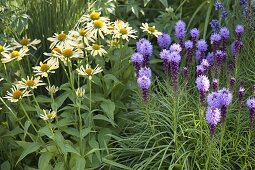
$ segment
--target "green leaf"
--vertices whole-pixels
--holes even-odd
[[[59,162],[55,165],[54,170],[64,170],[65,169],[64,164],[63,162]]]
[[[52,105],[52,109],[55,110],[56,110],[60,107],[61,107],[65,100],[70,96],[70,92],[66,92],[64,93],[63,93],[55,99],[55,101]]]
[[[114,115],[115,107],[115,103],[110,100],[106,100],[102,102],[100,106],[101,106],[101,107],[108,117],[109,118],[113,120],[114,120]]]
[[[105,158],[103,158],[103,162],[109,165],[114,166],[119,168],[128,170],[132,170],[132,169],[124,165],[111,160],[109,160]]]
[[[11,166],[9,162],[10,161],[6,161],[2,163],[1,166],[1,170],[11,170]]]
[[[45,135],[50,138],[53,139],[53,134],[51,132],[50,128],[47,126],[46,126],[42,128],[38,131],[41,136],[44,136]]]
[[[96,115],[92,118],[96,120],[101,120],[106,121],[110,123],[114,126],[116,126],[116,123],[112,120],[103,115],[100,114]]]
[[[166,0],[160,0],[160,1],[164,6],[166,9],[168,6],[168,1]]]
[[[29,154],[34,152],[38,150],[41,146],[41,144],[37,143],[33,142],[35,143],[32,143],[29,145],[28,146],[22,153],[17,162],[16,161],[16,165],[24,158]]]
[[[147,4],[152,0],[144,0],[144,7],[148,5]]]
[[[26,135],[28,131],[29,126],[31,125],[30,121],[27,120],[25,123],[24,130],[24,138],[25,140]]]
[[[49,162],[52,158],[52,154],[47,152],[43,153],[42,153],[39,159],[38,165],[38,169],[41,170],[49,169],[49,165],[50,163]]]
[[[82,157],[78,157],[75,164],[75,167],[72,168],[72,170],[81,170],[85,169],[86,162],[84,158]]]
[[[36,98],[37,102],[40,103],[51,103],[51,98],[48,97],[43,95],[38,95]]]
[[[91,127],[87,127],[89,128],[82,129],[82,138],[86,137],[90,132],[94,132],[96,131],[91,131]]]
[[[75,136],[78,138],[80,137],[80,135],[78,129],[72,128],[73,127],[68,127],[63,130],[63,131],[70,135]]]
[[[5,136],[12,136],[13,137],[19,134],[23,133],[23,131],[20,127],[16,127],[16,128],[4,135],[3,134],[3,138]]]
[[[70,145],[68,144],[63,145],[65,146],[66,151],[70,153],[74,153],[80,156],[80,153]]]

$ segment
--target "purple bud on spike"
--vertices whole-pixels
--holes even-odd
[[[254,128],[253,127],[254,122],[255,108],[255,99],[253,95],[252,97],[251,97],[248,99],[246,104],[248,108],[250,111],[250,129]]]
[[[214,79],[212,83],[212,88],[214,92],[218,91],[218,80],[216,79]]]
[[[245,90],[241,85],[238,92],[238,98],[240,106],[242,106],[243,102],[244,94]]]
[[[235,86],[236,80],[234,77],[231,77],[230,80],[230,86],[232,91],[233,91]]]
[[[208,123],[209,124],[211,137],[215,136],[214,135],[217,124],[219,123],[221,118],[220,111],[218,108],[212,107],[208,107],[208,108],[206,112],[206,119]]]

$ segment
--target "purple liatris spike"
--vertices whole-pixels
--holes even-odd
[[[205,52],[207,51],[208,46],[205,40],[202,39],[197,42],[197,47],[198,51],[202,52],[201,53],[201,58],[202,60],[205,56]]]
[[[231,77],[230,80],[230,86],[232,91],[233,91],[236,83],[236,79],[233,77]]]
[[[213,19],[212,21],[211,19],[210,25],[214,32],[218,32],[219,28],[220,28],[220,24],[219,20],[215,19]]]
[[[208,70],[210,66],[210,65],[207,59],[202,59],[201,65],[203,66],[205,70]]]
[[[200,104],[203,108],[204,105],[205,95],[207,91],[208,91],[210,86],[210,82],[207,76],[203,75],[198,77],[197,76],[196,83],[200,96]]]
[[[182,48],[183,50],[184,48],[184,40],[186,32],[186,24],[182,21],[180,20],[176,23],[175,28],[175,34],[176,36],[179,40],[180,45]]]
[[[215,2],[214,4],[215,10],[223,10],[224,8],[224,4],[220,2],[216,1]]]
[[[199,37],[200,32],[199,31],[197,28],[194,28],[190,30],[190,34],[192,42],[193,42],[193,43],[194,48],[196,44]]]
[[[221,107],[221,112],[222,122],[224,122],[226,117],[227,112],[227,108],[228,106],[232,101],[233,96],[232,95],[231,91],[228,89],[224,88],[220,90],[218,91],[220,92],[218,92],[220,96],[220,102],[222,106]]]
[[[141,67],[139,71],[139,77],[141,77],[145,76],[149,78],[151,78],[152,75],[151,70],[150,68],[146,67]]]
[[[234,40],[236,41],[232,42],[231,47],[231,54],[234,58],[235,60],[236,55],[239,55],[241,50],[243,46],[243,42],[241,41]]]
[[[169,34],[165,33],[163,33],[163,34],[158,36],[157,38],[157,42],[158,46],[162,49],[168,49],[171,43],[171,38]]]
[[[243,101],[245,89],[241,86],[239,87],[238,96],[238,100],[241,107],[243,105]]]
[[[217,50],[216,53],[216,63],[217,67],[221,66],[223,63],[225,59],[225,53],[223,51],[219,50]]]
[[[196,67],[196,71],[197,77],[198,77],[205,74],[205,70],[203,66],[204,65],[197,65]]]
[[[160,53],[160,57],[163,61],[164,70],[166,77],[168,76],[170,67],[170,62],[169,64],[170,56],[170,51],[169,50],[163,49]]]
[[[183,67],[183,71],[182,71],[185,87],[188,83],[188,73],[189,71],[187,67]]]
[[[181,57],[179,53],[177,52],[171,52],[169,60],[170,64],[171,71],[171,75],[173,84],[173,88],[174,92],[177,92],[178,86],[178,76],[179,68],[179,64],[181,60]]]
[[[196,50],[195,55],[195,59],[197,64],[201,63],[202,59],[203,59],[202,54],[202,52],[198,50]]]
[[[228,16],[228,12],[225,10],[221,12],[221,17],[223,18],[227,18]]]
[[[207,100],[208,106],[218,108],[220,109],[222,105],[221,104],[220,99],[221,101],[220,96],[221,95],[217,92],[213,92],[211,93],[207,96]]]
[[[209,62],[210,66],[213,66],[214,64],[214,56],[212,52],[209,52],[206,57],[207,61]]]
[[[212,88],[214,92],[218,91],[218,80],[216,79],[214,79],[212,83]]]
[[[219,32],[221,36],[222,42],[222,50],[225,51],[226,51],[226,46],[227,40],[229,37],[230,33],[228,28],[227,27],[223,27],[219,30],[221,31]]]
[[[153,48],[151,43],[147,40],[144,38],[140,39],[136,44],[137,50],[140,54],[142,54],[144,58],[143,62],[144,66],[149,67],[149,57],[151,57],[153,52]]]
[[[149,94],[149,88],[151,83],[150,78],[149,78],[145,76],[141,76],[143,77],[139,77],[137,80],[138,85],[141,89],[142,91],[142,95],[145,102],[149,101],[148,100]]]
[[[219,45],[221,40],[221,36],[219,34],[215,33],[213,33],[210,37],[211,43],[213,47],[213,52],[215,53],[218,48],[219,50]]]
[[[138,75],[138,73],[142,64],[143,60],[144,59],[142,54],[138,53],[134,53],[131,57],[131,61],[135,64],[134,65],[136,72],[137,77]]]
[[[219,123],[221,118],[220,111],[218,108],[212,107],[208,107],[207,111],[206,112],[206,119],[209,125],[210,129],[210,134],[212,138],[214,135],[217,124]]]
[[[177,44],[175,43],[171,45],[170,48],[170,52],[175,52],[180,53],[182,50],[181,46],[179,45],[181,44]]]
[[[241,25],[237,25],[235,29],[235,31],[237,35],[237,40],[240,41],[241,39],[241,35],[242,35],[244,31],[244,27]]]
[[[187,62],[189,65],[192,61],[193,49],[193,42],[189,40],[185,42],[185,46],[187,53]]]
[[[254,128],[253,127],[254,122],[255,108],[255,99],[253,95],[252,97],[251,97],[248,99],[246,104],[250,112],[250,129]]]

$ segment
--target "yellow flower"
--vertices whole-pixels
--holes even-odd
[[[83,51],[79,49],[75,49],[72,47],[68,48],[64,48],[60,53],[58,52],[55,53],[56,57],[60,59],[66,66],[67,64],[67,62],[71,61],[71,59],[83,58]]]
[[[60,34],[54,33],[53,37],[50,37],[46,39],[49,40],[51,42],[52,42],[50,46],[50,50],[51,49],[55,48],[53,47],[64,48],[72,46],[77,46],[77,42],[73,41],[70,36],[64,33],[64,32],[63,30]]]
[[[22,59],[26,54],[27,56],[28,49],[20,49],[19,51],[15,50],[9,53],[2,52],[1,54],[3,55],[3,58],[1,59],[2,63],[7,63],[12,61],[13,60],[18,60],[18,61]]]
[[[82,47],[84,47],[84,44],[88,46],[90,42],[93,42],[94,44],[95,41],[91,35],[91,34],[88,33],[88,30],[81,28],[83,29],[75,30],[77,31],[73,30],[69,31],[70,36],[71,36],[74,41],[78,42],[77,47],[77,48]]]
[[[85,68],[82,66],[81,67],[76,69],[79,75],[84,76],[88,76],[91,81],[93,75],[97,74],[103,71],[102,68],[97,65],[94,69],[92,68],[91,67],[91,66],[87,64]]]
[[[141,28],[143,32],[147,32],[149,34],[153,35],[157,37],[160,35],[162,35],[162,33],[157,30],[156,30],[155,26],[149,26],[148,23],[142,23],[142,27],[139,28]]]
[[[48,77],[48,74],[51,73],[55,73],[55,71],[53,70],[55,70],[59,67],[59,63],[55,61],[48,60],[47,63],[44,63],[40,62],[40,66],[37,66],[33,67],[35,75],[36,76]]]
[[[40,77],[38,77],[34,78],[33,76],[31,77],[27,76],[27,79],[22,78],[22,81],[18,81],[17,84],[20,88],[21,89],[28,89],[32,88],[30,89],[35,89],[39,86],[46,85],[41,79],[40,81]]]
[[[100,20],[95,20],[88,23],[85,28],[89,31],[88,32],[89,36],[94,37],[94,39],[97,39],[99,35],[102,39],[104,39],[104,35],[110,34],[111,32],[108,28],[109,24],[108,21],[102,20],[98,19]]]
[[[103,20],[105,21],[110,20],[106,17],[102,17],[101,15],[101,12],[98,12],[94,11],[88,14],[84,14],[80,19],[78,22],[83,25],[84,25],[89,22],[97,20]]]
[[[10,102],[17,102],[22,99],[22,98],[26,96],[30,96],[32,94],[29,94],[30,91],[25,90],[27,89],[22,90],[18,85],[13,85],[11,89],[11,92],[7,91],[7,95],[4,98],[8,99]]]
[[[53,119],[57,116],[57,112],[56,111],[46,110],[42,109],[43,113],[44,114],[40,114],[40,118],[46,121],[48,120],[52,120]]]
[[[15,40],[14,41],[12,44],[15,48],[26,48],[31,47],[36,50],[37,48],[34,46],[40,43],[41,41],[37,39],[32,40],[34,41],[29,41],[31,40],[25,37],[24,37],[20,40],[19,41],[19,42]]]
[[[114,22],[113,38],[124,39],[128,41],[130,37],[131,38],[136,39],[137,37],[138,36],[134,35],[137,31],[133,30],[132,27],[129,27],[129,24],[124,22],[120,20],[118,20]]]
[[[85,49],[91,51],[91,55],[94,56],[98,56],[96,55],[102,56],[108,53],[106,51],[103,47],[103,45],[95,44],[94,44],[90,46]]]

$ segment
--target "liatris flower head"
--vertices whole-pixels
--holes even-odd
[[[143,77],[139,77],[137,80],[138,85],[141,89],[142,91],[142,95],[145,102],[149,101],[148,100],[149,94],[149,88],[151,83],[150,78],[149,78],[145,76],[141,76]]]
[[[187,51],[187,63],[191,63],[192,61],[193,47],[193,42],[189,40],[185,42],[185,47]]]
[[[180,53],[182,50],[181,46],[179,45],[181,44],[177,44],[175,43],[171,45],[170,48],[170,52],[175,52]]]
[[[240,5],[247,5],[248,1],[247,3],[247,0],[239,0]]]
[[[216,51],[216,56],[217,66],[221,66],[219,65],[223,64],[223,62],[225,59],[225,53],[223,51],[219,50]]]
[[[234,90],[234,87],[236,83],[236,79],[233,77],[231,77],[230,80],[230,85],[232,90]]]
[[[134,53],[131,57],[131,60],[134,64],[137,76],[138,76],[138,72],[139,72],[141,66],[144,59],[142,54],[138,53]]]
[[[193,39],[197,39],[199,37],[199,33],[200,33],[198,29],[196,28],[194,28],[190,30],[190,34],[192,38]]]
[[[170,34],[164,33],[163,34],[158,36],[157,38],[157,42],[158,46],[162,49],[168,49],[171,43],[171,37],[168,35]]]
[[[215,10],[220,10],[224,9],[224,4],[220,2],[216,1],[214,4]]]
[[[230,33],[228,28],[226,27],[222,27],[219,32],[219,33],[221,36],[222,37],[226,39],[229,38]]]
[[[253,127],[254,122],[255,108],[255,99],[253,95],[252,97],[251,97],[248,99],[246,104],[250,112],[250,129],[254,128]]]
[[[219,20],[215,19],[213,19],[212,21],[211,19],[210,25],[214,32],[218,32],[219,28],[220,28],[220,24]]]
[[[181,60],[181,57],[179,53],[174,51],[175,52],[172,52],[170,53],[169,62],[173,62],[179,64]]]
[[[207,60],[212,67],[214,64],[214,56],[212,52],[209,52],[206,57]]]
[[[243,46],[243,42],[242,41],[234,40],[236,41],[232,42],[231,47],[231,54],[234,58],[236,56],[236,52],[238,55],[240,52],[240,50]]]
[[[220,42],[221,40],[221,36],[217,33],[213,33],[210,38],[212,44],[215,44],[216,42],[216,44]]]
[[[245,90],[242,86],[239,87],[238,96],[238,100],[240,105],[244,104],[243,103],[244,94]]]
[[[219,90],[219,93],[221,97],[220,100],[221,104],[227,106],[232,102],[232,98],[233,98],[232,94],[230,90],[226,88],[221,88],[223,89]]]
[[[199,40],[197,43],[197,47],[199,51],[203,52],[207,51],[208,46],[205,40],[203,39]]]
[[[211,93],[207,96],[207,100],[208,106],[218,108],[220,109],[222,105],[221,106],[220,98],[220,94],[217,92],[213,92]]]
[[[151,74],[151,69],[147,67],[142,67],[141,69],[140,67],[139,74],[138,73],[139,77],[141,77],[145,76],[149,78],[151,78],[152,72]]]
[[[173,90],[176,94],[178,86],[178,76],[179,68],[179,64],[181,60],[181,57],[179,53],[175,51],[170,53],[170,57],[168,62],[170,63],[171,72],[171,76],[173,84]]]
[[[152,55],[153,49],[152,45],[149,41],[144,38],[141,39],[136,43],[137,51],[144,56],[150,57]]]
[[[196,83],[197,87],[199,91],[200,100],[200,104],[202,108],[204,105],[205,95],[207,91],[208,91],[210,86],[210,82],[207,76],[203,75],[202,75],[198,77],[197,76]]]
[[[218,108],[212,107],[208,107],[208,108],[206,112],[206,119],[208,123],[209,124],[211,137],[213,137],[215,132],[215,129],[217,125],[220,121],[221,117],[220,110]]]
[[[205,75],[204,74],[205,70],[203,66],[204,65],[197,65],[196,68],[196,72],[197,76]]]
[[[164,71],[165,71],[165,75],[168,76],[169,68],[170,54],[170,50],[163,49],[160,53],[160,57],[163,61]]]
[[[237,25],[235,29],[235,32],[238,34],[242,34],[244,31],[244,27],[241,25]]]
[[[223,18],[227,18],[228,17],[228,13],[225,9],[223,12],[222,10],[221,17]]]
[[[213,91],[218,91],[218,84],[219,86],[218,81],[217,79],[214,79],[212,83],[212,87]]]
[[[175,34],[178,39],[183,39],[185,36],[186,30],[185,26],[186,28],[186,24],[181,20],[180,20],[176,23],[175,28]]]
[[[199,63],[197,64],[201,63],[202,58],[203,60],[202,52],[198,50],[196,50],[195,55],[196,63]]]
[[[201,65],[203,66],[205,70],[209,70],[207,69],[211,66],[210,65],[207,59],[202,59]]]
[[[189,40],[185,42],[185,48],[188,49],[192,49],[193,47],[193,42]]]

